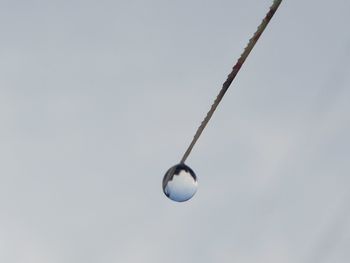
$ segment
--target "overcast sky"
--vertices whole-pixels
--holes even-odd
[[[350,135],[350,2],[346,0],[284,1],[238,75],[186,162],[197,174],[199,182],[198,193],[187,203],[175,203],[165,198],[161,186],[162,178],[167,169],[179,161],[230,70],[271,4],[271,0],[221,0],[217,1],[197,0],[102,0],[98,1],[88,0],[0,0],[0,262],[13,263],[162,263],[194,262],[247,263],[263,262],[276,263],[350,263],[350,166],[349,161]]]

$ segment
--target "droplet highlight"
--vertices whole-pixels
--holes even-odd
[[[182,163],[181,163],[172,167],[168,170],[164,176],[162,185],[164,194],[170,199],[177,202],[183,202],[188,200],[192,198],[195,194],[197,190],[198,184],[196,175],[190,167]]]

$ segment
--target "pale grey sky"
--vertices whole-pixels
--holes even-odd
[[[126,0],[122,1],[38,1],[0,0],[0,263],[76,263],[193,262],[346,263],[350,261],[350,166],[349,161],[350,135],[350,30],[350,2],[345,0],[325,1],[284,1],[240,72],[187,161],[199,178],[199,188],[195,197],[188,202],[179,204],[169,201],[162,192],[161,181],[167,169],[178,162],[234,63],[273,1],[228,1],[159,1]]]

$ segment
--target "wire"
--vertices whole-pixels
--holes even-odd
[[[249,41],[246,47],[238,60],[232,69],[231,73],[228,76],[215,100],[206,116],[197,130],[194,136],[192,141],[181,159],[180,163],[184,163],[191,152],[193,148],[212,116],[231,84],[248,56],[258,40],[268,24],[277,10],[282,1],[283,0],[274,0],[274,1],[269,11],[257,29],[253,36]]]

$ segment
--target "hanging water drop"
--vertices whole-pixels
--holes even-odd
[[[192,198],[196,192],[198,184],[196,176],[192,169],[188,166],[182,163],[181,163],[172,167],[168,170],[164,176],[162,185],[164,194],[170,199],[177,202],[183,202],[188,200]]]

